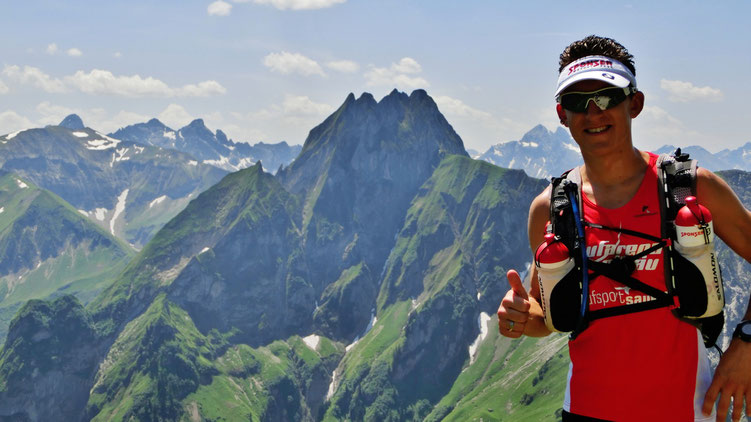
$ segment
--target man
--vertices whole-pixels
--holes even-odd
[[[747,415],[751,416],[751,342],[747,336],[734,336],[712,377],[701,335],[696,327],[675,316],[667,307],[594,320],[568,344],[571,363],[563,409],[565,420],[672,421],[725,421],[732,398],[733,420],[741,419],[745,399]],[[581,178],[580,191],[584,220],[649,233],[660,237],[660,219],[657,199],[655,155],[634,148],[630,123],[644,108],[644,94],[637,90],[633,57],[622,45],[609,38],[590,36],[568,46],[560,56],[557,115],[579,145],[584,163],[578,170]],[[751,216],[725,182],[708,170],[699,167],[696,177],[696,194],[699,203],[709,209],[713,217],[715,233],[730,247],[747,261],[751,261]],[[536,269],[532,266],[530,292],[523,287],[519,274],[514,269],[507,272],[510,289],[503,299],[498,311],[500,334],[514,339],[524,335],[538,337],[551,334],[544,321]],[[609,251],[591,259],[612,260],[616,252],[634,250],[645,241],[623,233],[608,232],[590,227],[584,230],[589,251]],[[533,252],[542,243],[550,213],[550,191],[549,187],[531,203],[528,224],[529,241]],[[622,301],[630,296],[644,294],[601,275],[589,285],[590,307],[607,308],[606,301],[594,302],[592,297],[617,297]],[[649,265],[642,265],[632,273],[635,278],[666,291],[663,250],[649,254]],[[598,244],[623,245],[627,247],[597,248]],[[751,319],[750,308],[743,321]]]

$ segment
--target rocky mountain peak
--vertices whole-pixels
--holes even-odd
[[[188,126],[188,127],[199,128],[206,128],[205,124],[203,119],[199,118],[198,119],[194,119]]]
[[[85,128],[82,120],[77,114],[71,114],[66,117],[63,120],[58,126],[67,128],[73,130],[80,130]]]
[[[169,129],[166,125],[165,125],[159,120],[155,118],[151,118],[146,124],[146,127],[150,128]]]
[[[204,120],[199,118],[194,120],[188,125],[179,130],[185,138],[190,136],[197,137],[204,139],[214,138],[214,134],[205,126]]]

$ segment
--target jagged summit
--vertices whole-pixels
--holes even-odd
[[[67,128],[73,130],[80,130],[85,128],[82,120],[77,114],[71,114],[66,117],[63,120],[58,126]]]
[[[196,119],[195,119],[186,127],[202,128],[206,128],[204,120],[202,118],[198,118]]]
[[[444,154],[454,154],[467,155],[462,140],[438,109],[431,97],[423,90],[416,90],[409,95],[394,89],[378,103],[369,92],[364,92],[356,99],[354,93],[349,94],[342,105],[319,125],[311,130],[297,159],[280,175],[286,186],[294,192],[307,190],[326,166],[333,166],[345,171],[354,167],[365,180],[385,179],[416,182],[425,180]]]
[[[154,128],[161,128],[169,130],[171,130],[170,128],[166,126],[166,125],[156,118],[151,118],[146,124],[147,127]]]

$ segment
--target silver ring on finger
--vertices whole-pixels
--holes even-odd
[[[513,320],[509,320],[509,326],[508,331],[513,331],[514,326],[515,322]]]

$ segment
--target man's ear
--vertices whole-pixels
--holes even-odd
[[[559,118],[560,122],[563,126],[568,127],[567,122],[567,118],[566,114],[561,105],[562,104],[557,104],[556,107],[556,111]]]
[[[632,119],[637,117],[641,112],[643,110],[645,98],[643,93],[641,91],[637,91],[631,98],[630,107],[630,115]]]

